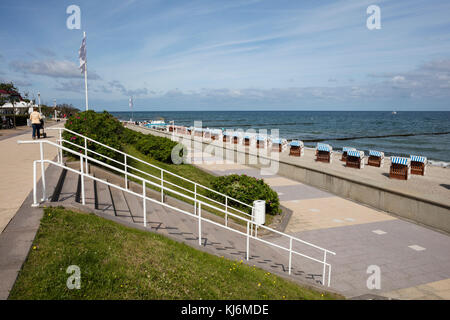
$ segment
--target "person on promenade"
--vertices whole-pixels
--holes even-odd
[[[30,119],[32,124],[32,136],[33,140],[36,139],[36,131],[37,133],[38,140],[40,137],[40,132],[41,120],[42,118],[36,107],[35,108],[34,106],[33,111],[30,115]]]

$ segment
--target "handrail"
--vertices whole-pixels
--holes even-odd
[[[257,224],[253,221],[218,208],[209,203],[188,196],[139,176],[129,173],[130,176],[142,181],[143,190],[143,194],[141,195],[127,188],[121,187],[90,175],[84,171],[84,162],[90,161],[98,163],[118,172],[125,173],[127,172],[120,169],[81,153],[78,153],[71,149],[47,140],[42,140],[38,141],[18,141],[19,144],[40,144],[40,153],[41,159],[33,161],[33,206],[38,205],[36,193],[37,188],[36,173],[36,164],[41,162],[43,193],[42,201],[46,200],[45,176],[44,163],[52,164],[61,167],[78,174],[82,176],[81,183],[82,203],[85,204],[84,182],[84,178],[87,177],[110,186],[140,197],[143,199],[144,217],[144,226],[147,227],[146,218],[146,212],[145,199],[170,208],[177,211],[199,219],[199,244],[201,244],[201,221],[205,221],[247,237],[247,251],[246,258],[249,259],[249,239],[253,239],[272,246],[289,252],[289,274],[291,274],[291,268],[292,254],[298,255],[316,262],[323,264],[323,285],[325,285],[325,279],[326,269],[328,266],[328,286],[330,286],[331,272],[331,264],[326,262],[327,253],[335,256],[336,253],[303,240],[273,229],[269,227]],[[193,214],[186,211],[169,205],[164,202],[162,198],[161,201],[149,198],[145,194],[146,184],[158,186],[175,194],[185,197],[194,201],[194,207],[198,207],[198,214]],[[205,218],[201,216],[201,209],[202,205],[215,209],[242,220],[247,223],[247,233],[245,233]],[[58,156],[59,162],[44,159],[43,145],[45,143],[80,157],[80,171],[68,167],[63,164],[62,159]],[[289,248],[280,245],[257,237],[257,227],[265,229],[285,237],[289,238]],[[323,251],[324,255],[323,261],[302,253],[293,250],[292,246],[294,240]],[[255,227],[255,235],[252,234]]]
[[[199,187],[219,195],[225,198],[226,204],[220,203],[226,207],[228,207],[229,200],[235,202],[253,209],[252,206],[234,198],[193,181],[178,175],[167,170],[147,162],[143,160],[111,147],[88,137],[66,128],[60,128],[48,128],[54,130],[59,130],[60,134],[60,138],[59,141],[73,145],[84,150],[86,156],[88,151],[97,155],[130,169],[139,171],[142,173],[148,174],[126,163],[126,158],[130,158],[137,161],[154,168],[160,170],[160,171],[193,184],[195,188]],[[86,141],[89,141],[109,149],[120,154],[124,155],[124,163],[121,162],[96,152],[87,148],[87,144]],[[61,130],[66,131],[85,139],[85,146],[78,145],[62,138]],[[233,207],[229,208],[242,214],[252,218],[252,215]],[[219,203],[215,200],[210,198],[203,195],[198,195],[204,197],[212,201]],[[127,180],[127,174],[125,174],[125,180]],[[161,178],[153,176],[155,178],[161,180]],[[192,192],[191,190],[188,191]]]

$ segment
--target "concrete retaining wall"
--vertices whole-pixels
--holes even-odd
[[[353,200],[384,211],[448,233],[450,233],[450,207],[446,204],[441,203],[381,187],[357,180],[305,167],[280,160],[277,174],[321,189],[339,196]],[[130,125],[130,129],[142,132],[146,134],[152,134],[171,138],[173,134],[165,132],[147,129]],[[242,157],[243,151],[238,150],[234,150],[234,158]],[[255,156],[245,154],[246,162],[248,162],[249,158]],[[230,152],[232,149],[225,146],[224,151]],[[203,142],[203,150],[209,143]],[[259,165],[246,165],[259,168]]]

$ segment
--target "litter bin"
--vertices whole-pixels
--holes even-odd
[[[253,211],[254,215],[253,220],[257,225],[263,225],[265,222],[265,201],[263,200],[255,200],[253,203],[254,210]]]

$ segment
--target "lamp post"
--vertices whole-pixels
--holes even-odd
[[[54,99],[54,117],[55,115],[54,120],[57,121],[57,116],[56,103],[56,99]]]
[[[40,92],[38,92],[38,103],[39,113],[41,113],[40,98]]]

